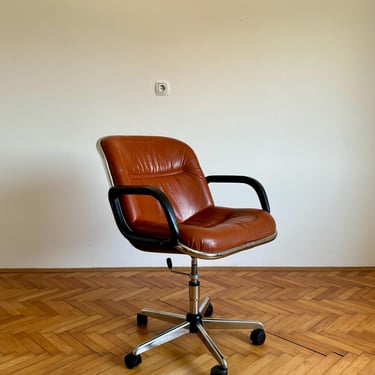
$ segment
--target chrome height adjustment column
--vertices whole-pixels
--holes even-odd
[[[190,306],[189,310],[190,314],[197,315],[199,314],[199,309],[200,287],[199,276],[198,271],[197,260],[196,258],[192,258],[191,265],[191,271],[189,285],[189,296]]]
[[[185,275],[189,276],[190,279],[189,284],[189,314],[198,316],[200,313],[199,308],[200,290],[200,286],[198,270],[198,265],[197,258],[191,257],[191,274],[179,271],[173,269],[172,261],[171,258],[167,258],[167,265],[170,271],[174,273]]]

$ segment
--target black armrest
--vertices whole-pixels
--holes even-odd
[[[120,231],[130,242],[140,244],[144,246],[159,247],[173,247],[178,244],[179,236],[179,231],[177,219],[173,208],[168,198],[160,189],[150,186],[114,186],[109,189],[108,195],[113,214],[117,225]],[[125,218],[121,204],[121,197],[127,195],[145,195],[153,197],[161,204],[167,220],[170,233],[170,238],[160,238],[148,236],[135,232],[130,226]]]
[[[255,191],[257,195],[261,205],[262,209],[270,213],[270,207],[268,199],[266,192],[264,188],[260,182],[252,178],[247,176],[229,175],[212,175],[206,177],[207,182],[209,183],[213,182],[218,183],[243,183],[248,185],[252,187]]]

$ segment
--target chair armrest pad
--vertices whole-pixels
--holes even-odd
[[[177,219],[173,208],[168,198],[160,189],[150,186],[114,186],[109,189],[108,196],[114,217],[117,225],[122,234],[131,242],[135,242],[143,245],[159,247],[172,247],[176,246],[179,240],[179,229]],[[146,195],[155,198],[161,205],[165,214],[171,236],[168,238],[157,238],[137,233],[131,228],[124,215],[120,198],[127,195]]]
[[[247,176],[233,175],[211,175],[205,177],[208,183],[214,182],[215,183],[243,183],[248,185],[252,187],[255,191],[257,195],[261,205],[262,209],[270,213],[270,207],[267,195],[265,190],[263,186],[260,182],[253,178]]]

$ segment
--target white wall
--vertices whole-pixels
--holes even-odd
[[[374,213],[375,161],[375,22],[375,2],[371,0],[188,0],[5,0],[0,3],[0,174],[0,267],[106,267],[164,265],[164,257],[134,251],[117,232],[107,202],[107,182],[94,144],[100,136],[117,133],[170,135],[188,142],[196,150],[206,174],[223,173],[252,175],[262,181],[267,189],[273,213],[278,222],[279,238],[270,244],[209,265],[298,266],[375,266]],[[239,205],[250,201],[250,195],[240,196],[235,187],[214,190],[218,202]],[[154,80],[169,80],[172,94],[167,97],[156,97],[153,90]],[[188,265],[186,257],[176,256],[175,264]]]

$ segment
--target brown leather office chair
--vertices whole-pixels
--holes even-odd
[[[216,328],[247,328],[251,330],[250,341],[257,346],[265,342],[264,326],[261,322],[249,320],[245,321],[211,318],[213,308],[208,296],[200,302],[200,286],[197,259],[218,259],[272,241],[276,236],[276,225],[270,211],[266,192],[259,182],[249,177],[241,176],[205,176],[194,152],[188,145],[175,139],[157,136],[119,136],[102,137],[97,143],[98,149],[103,159],[110,185],[109,200],[116,223],[122,234],[139,250],[151,252],[186,254],[191,257],[191,271],[189,275],[189,310],[185,315],[145,308],[137,316],[137,325],[145,325],[150,317],[174,323],[175,326],[140,344],[124,358],[127,368],[133,368],[141,363],[141,353],[188,333],[196,333],[219,363],[211,369],[211,375],[222,375],[228,373],[227,361],[206,330]],[[232,208],[216,206],[209,188],[209,183],[244,183],[254,189],[259,199],[261,208]],[[171,260],[167,259],[168,267],[173,271]]]

